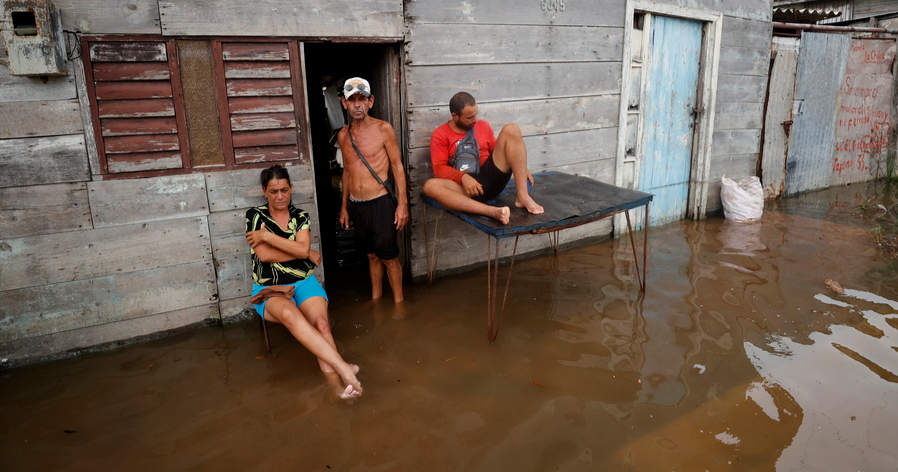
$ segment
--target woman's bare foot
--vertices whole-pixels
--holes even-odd
[[[535,202],[529,195],[524,196],[519,196],[516,200],[515,205],[519,208],[526,208],[529,213],[534,214],[541,214],[544,212],[544,208],[540,205]]]
[[[342,378],[335,372],[326,372],[325,376],[332,390],[334,397],[332,398],[341,400],[351,404],[361,395],[361,391],[356,389],[356,387],[350,384],[344,386]]]
[[[339,398],[346,401],[350,402],[350,403],[356,399],[361,396],[361,392],[357,390],[356,391],[352,385],[347,385],[343,392],[339,394]]]
[[[356,375],[360,370],[359,366],[354,364],[347,364],[350,368],[346,374],[341,374],[341,377],[346,388],[341,395],[341,399],[354,398],[361,396],[363,390],[359,381],[356,376]],[[348,398],[343,396],[348,395]]]

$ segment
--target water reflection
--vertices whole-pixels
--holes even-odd
[[[804,418],[790,445],[778,460],[777,468],[783,470],[891,470],[895,465],[895,425],[898,421],[898,320],[898,303],[866,291],[847,289],[838,300],[820,293],[815,298],[824,306],[822,315],[834,320],[827,332],[811,333],[810,344],[798,343],[786,336],[771,334],[766,345],[760,346],[746,341],[744,349],[764,381],[754,385],[749,398],[758,403],[766,414],[778,422],[781,416],[797,414],[765,398],[764,393],[774,387],[786,390],[804,414]],[[864,324],[875,329],[837,324],[835,319],[860,313]]]

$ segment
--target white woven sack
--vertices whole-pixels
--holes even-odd
[[[722,178],[721,198],[725,217],[729,220],[742,223],[749,223],[760,220],[763,212],[764,198],[763,188],[757,176],[746,177],[737,182],[724,176]]]

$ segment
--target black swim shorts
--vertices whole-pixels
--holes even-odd
[[[395,222],[396,205],[388,193],[370,200],[360,201],[351,199],[348,208],[350,219],[354,226],[357,238],[363,251],[367,254],[375,254],[380,260],[388,260],[396,258],[399,254],[399,248],[397,242],[397,232]]]
[[[483,189],[483,194],[474,198],[475,201],[485,202],[495,199],[505,188],[511,177],[511,172],[506,173],[497,168],[493,160],[493,156],[491,155],[481,167],[480,172],[472,175],[481,185]]]

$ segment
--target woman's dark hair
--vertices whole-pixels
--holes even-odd
[[[450,99],[449,104],[449,109],[451,114],[460,115],[463,109],[467,106],[472,106],[476,104],[474,97],[470,94],[466,92],[458,92]]]
[[[263,188],[267,188],[268,182],[273,179],[286,180],[288,184],[292,185],[287,169],[279,164],[277,164],[263,170],[262,171],[260,177],[261,184]]]

